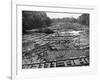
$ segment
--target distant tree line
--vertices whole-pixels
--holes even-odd
[[[51,23],[51,19],[48,17],[47,16],[45,12],[43,11],[22,11],[22,29],[23,31],[21,32],[26,33],[26,30],[29,30],[37,28],[41,28],[49,26]]]
[[[60,18],[54,18],[51,20],[55,23],[58,22],[56,23],[61,22],[67,23],[66,22],[74,23],[78,23],[84,25],[89,26],[89,14],[82,14],[82,15],[77,18],[77,19],[73,17],[69,18],[70,17]]]
[[[51,20],[55,23],[58,22],[56,23],[60,22],[67,23],[65,22],[76,23],[77,21],[77,19],[72,17],[71,18],[67,17],[63,18],[54,18]]]

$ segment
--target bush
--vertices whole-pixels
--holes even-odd
[[[50,34],[54,33],[54,31],[50,29],[46,28],[42,29],[41,29],[37,32],[42,33]]]
[[[46,29],[44,32],[48,34],[50,34],[54,33],[54,31],[50,29]]]

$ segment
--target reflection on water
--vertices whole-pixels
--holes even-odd
[[[63,31],[59,33],[63,34],[61,35],[67,34],[78,35],[80,35],[80,32],[84,32],[82,31]]]

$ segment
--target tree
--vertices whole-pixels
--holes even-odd
[[[22,11],[22,26],[23,30],[22,28],[24,34],[26,31],[27,30],[38,28],[41,28],[49,26],[51,23],[51,21],[49,17],[47,17],[46,13],[43,11]]]
[[[83,15],[79,16],[78,21],[79,23],[85,25],[89,26],[89,14],[81,14]]]

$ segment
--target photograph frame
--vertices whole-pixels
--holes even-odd
[[[29,4],[23,3],[15,3],[15,1],[12,5],[13,9],[12,10],[12,67],[11,72],[12,78],[13,80],[16,79],[24,79],[26,77],[27,78],[32,78],[45,77],[46,73],[47,75],[47,77],[52,77],[56,76],[59,71],[60,72],[63,73],[67,73],[68,75],[72,75],[77,74],[75,75],[80,75],[80,73],[83,75],[87,73],[88,74],[94,74],[96,71],[96,54],[91,56],[90,54],[90,58],[94,59],[92,61],[92,68],[90,63],[90,67],[83,68],[79,68],[77,69],[76,67],[72,69],[70,68],[66,69],[66,68],[59,69],[61,68],[57,69],[50,69],[52,70],[46,69],[32,70],[31,72],[31,70],[27,71],[29,70],[24,71],[24,72],[20,69],[18,68],[22,67],[18,64],[21,62],[17,60],[22,59],[18,57],[21,55],[17,54],[19,51],[17,51],[21,48],[17,47],[20,45],[21,47],[21,44],[17,44],[21,41],[18,42],[17,40],[19,39],[17,38],[22,36],[20,35],[15,35],[20,31],[17,26],[19,26],[19,23],[22,23],[18,21],[20,17],[17,16],[22,16],[17,13],[20,13],[17,7],[20,6],[24,6],[22,5],[26,6],[24,5],[30,6],[34,5],[38,7],[42,7],[44,10],[44,7],[53,7],[56,5],[52,4],[54,5],[48,4],[51,6],[45,6],[44,4],[39,6],[39,5],[28,3]],[[91,10],[87,10],[90,15],[92,15],[92,19],[91,22],[93,22],[93,21],[95,22],[91,24],[90,26],[90,28],[92,24],[92,27],[95,26],[96,22],[97,21],[92,20],[96,18],[96,9],[95,7],[91,7],[90,9],[90,5],[89,7],[86,8]],[[90,30],[90,34],[92,34],[91,39],[93,40],[91,41],[90,39],[91,44],[89,45],[92,46],[94,45],[94,36],[96,35],[95,32],[94,30],[93,32],[93,28],[91,28]],[[56,9],[60,9],[59,8],[67,10],[65,9],[68,8],[68,6],[64,7],[66,6],[63,7],[63,6],[59,4],[59,6],[56,6]],[[83,13],[85,10],[83,9],[87,9],[82,6],[81,8],[79,7],[75,8],[77,9],[84,10]],[[34,71],[35,74],[36,72],[36,75],[34,76],[30,75],[32,76],[29,76],[30,74],[33,74],[32,71]],[[26,72],[29,73],[30,73],[29,75],[25,74],[24,75],[22,74]],[[91,51],[93,52],[92,54],[95,52],[93,51],[97,51],[95,50]],[[66,72],[67,71],[63,72],[65,70],[70,70]],[[43,72],[46,71],[46,72],[44,75]],[[73,4],[72,8],[75,9],[73,6],[74,6]],[[60,75],[62,76],[64,75],[58,74],[60,76]],[[52,74],[52,75],[49,76],[49,74]],[[38,73],[39,73],[41,74],[38,75]],[[20,9],[23,10],[23,9],[24,8]],[[94,48],[93,46],[92,50]],[[72,72],[69,71],[72,70]],[[84,74],[81,73],[83,72]],[[54,74],[55,74],[56,74],[55,76]],[[27,77],[25,76],[27,75],[27,76]],[[62,7],[59,7],[60,6]],[[49,70],[49,73],[48,72]],[[80,72],[77,72],[78,71]]]

